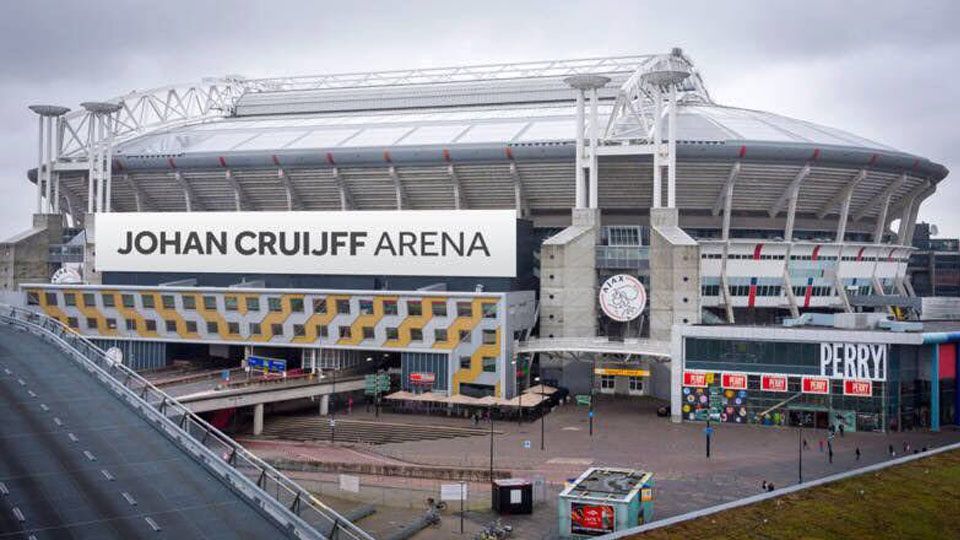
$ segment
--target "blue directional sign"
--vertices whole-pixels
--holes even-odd
[[[251,369],[269,372],[276,372],[278,373],[286,371],[286,360],[254,356],[249,356],[247,359],[247,364]]]

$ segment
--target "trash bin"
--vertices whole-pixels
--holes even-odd
[[[493,486],[492,500],[493,510],[499,514],[532,514],[533,500],[533,480],[518,478],[516,479],[498,479],[494,481]]]

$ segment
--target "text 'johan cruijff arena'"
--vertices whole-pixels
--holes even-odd
[[[34,106],[40,125],[38,166],[28,174],[38,191],[33,229],[9,240],[4,249],[3,284],[49,315],[102,342],[138,348],[144,366],[168,362],[173,345],[240,356],[265,349],[315,370],[362,363],[372,351],[396,361],[405,387],[424,384],[439,395],[510,398],[529,383],[529,362],[573,389],[592,378],[571,357],[640,361],[629,393],[667,395],[671,333],[674,325],[768,323],[809,312],[910,311],[911,285],[904,278],[918,208],[948,173],[942,165],[835,128],[765,112],[717,104],[686,54],[678,49],[666,54],[264,79],[232,77],[146,91],[73,107]],[[343,225],[342,259],[359,250],[381,248],[383,231],[417,222],[388,243],[390,256],[433,257],[426,263],[372,257],[356,264],[326,259],[313,265],[271,259],[294,232],[315,235],[313,246],[336,241],[313,230]],[[159,228],[190,224],[208,232],[203,238],[143,235],[141,263],[124,266],[114,249],[97,249],[103,234],[144,224],[147,215]],[[626,322],[612,318],[598,298],[601,283],[621,273],[638,279],[650,294],[642,315]],[[175,258],[190,251],[225,254],[234,239],[209,228],[237,224],[236,247],[245,257]],[[492,219],[503,240],[456,228]],[[472,258],[462,265],[449,257],[496,256],[499,249],[506,271]],[[70,279],[50,279],[61,266],[78,270]]]

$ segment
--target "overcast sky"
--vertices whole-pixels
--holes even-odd
[[[39,102],[77,107],[81,101],[108,99],[131,91],[232,73],[253,77],[664,52],[679,45],[694,59],[714,99],[720,103],[769,111],[841,128],[960,170],[960,115],[957,101],[960,76],[960,1],[914,1],[679,2],[447,1],[430,2],[206,1],[5,0],[0,7],[0,212],[0,236],[6,237],[29,226],[35,195],[24,174],[36,161],[36,119],[26,106]],[[935,195],[922,206],[919,218],[938,224],[942,236],[960,236],[960,183],[948,175]]]

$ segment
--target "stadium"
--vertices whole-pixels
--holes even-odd
[[[262,79],[229,77],[144,91],[76,107],[32,106],[39,118],[38,163],[27,175],[38,195],[33,227],[5,243],[0,275],[9,294],[108,346],[118,346],[138,368],[157,367],[179,356],[243,358],[254,353],[284,358],[311,371],[361,369],[374,355],[399,372],[403,390],[508,400],[533,385],[530,372],[576,393],[599,392],[672,398],[675,421],[691,388],[739,388],[722,374],[744,373],[742,390],[759,394],[750,416],[806,388],[805,376],[808,360],[772,362],[743,353],[716,369],[691,363],[682,329],[732,339],[748,328],[776,342],[782,320],[829,326],[839,343],[877,335],[887,344],[890,324],[920,324],[922,305],[905,273],[918,209],[949,173],[942,164],[832,127],[715,102],[689,56],[678,49],[663,54]],[[892,400],[907,400],[879,370],[869,397],[849,398],[836,371],[837,390],[800,396],[794,404],[877,415],[880,428],[890,425]],[[650,303],[625,321],[598,301],[602,283],[622,274],[636,278]],[[372,249],[383,234],[403,245],[405,233],[416,262],[359,258],[356,234]],[[306,256],[340,230],[344,257],[324,253],[323,262],[281,259],[275,246]],[[244,232],[250,253],[226,254],[228,233],[239,248]],[[783,389],[766,386],[766,373],[786,373]],[[932,407],[931,389],[916,399]],[[179,225],[185,237],[163,237]],[[134,229],[152,234],[132,243]],[[922,349],[920,342],[889,346]],[[926,348],[914,361],[930,361]],[[703,384],[686,384],[706,372]],[[121,261],[124,250],[140,257]]]

